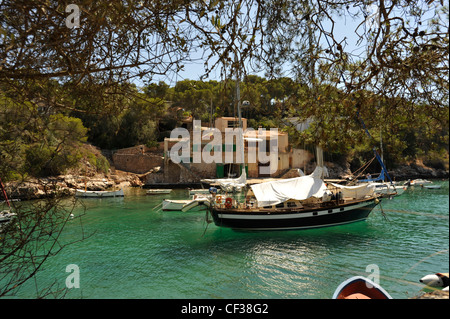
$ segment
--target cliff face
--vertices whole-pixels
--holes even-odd
[[[399,166],[399,167],[388,171],[392,179],[398,180],[402,180],[422,178],[430,179],[437,178],[449,178],[449,171],[442,169],[437,169],[413,163],[413,164]]]

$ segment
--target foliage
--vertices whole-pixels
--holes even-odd
[[[76,164],[84,154],[79,147],[86,141],[103,148],[119,148],[142,143],[152,145],[171,129],[182,124],[183,115],[189,114],[204,121],[220,116],[236,116],[237,99],[234,93],[239,78],[243,113],[253,127],[284,127],[294,145],[319,144],[329,153],[350,156],[355,162],[367,156],[365,152],[383,140],[386,157],[391,163],[410,161],[432,154],[428,163],[437,163],[441,157],[448,161],[449,112],[448,59],[449,44],[448,29],[449,12],[448,1],[324,0],[243,0],[183,1],[142,0],[78,1],[80,27],[72,28],[66,24],[68,15],[65,9],[72,1],[5,0],[0,2],[0,174],[3,180],[25,179],[31,175],[39,176],[57,174]],[[162,81],[155,83],[156,76],[168,78],[178,73],[199,54],[204,66],[200,81],[182,80],[171,87]],[[38,219],[57,205],[48,201],[49,207],[36,207],[32,220],[52,225],[52,221]],[[312,120],[308,129],[300,132],[291,124]],[[354,34],[356,39],[339,34],[341,20],[346,22],[346,35]],[[205,81],[213,71],[220,73],[221,81]],[[370,140],[361,128],[363,120],[371,136]],[[23,237],[19,231],[13,236],[19,245]],[[38,241],[56,241],[51,237],[37,237]],[[61,228],[52,228],[58,234]],[[31,255],[38,253],[24,250]]]

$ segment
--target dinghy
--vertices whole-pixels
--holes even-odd
[[[332,299],[392,299],[392,297],[379,285],[375,283],[369,279],[361,276],[356,276],[350,278],[339,285],[334,293]]]

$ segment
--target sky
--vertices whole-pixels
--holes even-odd
[[[337,41],[344,41],[343,44],[344,51],[353,55],[354,61],[359,56],[365,56],[364,51],[368,48],[365,42],[357,43],[361,35],[372,28],[377,28],[377,23],[378,7],[375,5],[369,5],[366,10],[368,16],[366,20],[360,14],[358,19],[353,18],[348,15],[341,17],[333,17],[335,23],[333,32],[334,36]],[[197,62],[184,63],[184,69],[177,74],[170,74],[156,78],[156,82],[162,80],[171,86],[175,85],[177,81],[188,79],[193,80],[199,80],[204,73],[204,64],[205,60],[202,56],[202,52],[198,51],[191,56],[192,60]],[[220,70],[213,70],[205,80],[222,80]],[[331,22],[325,20],[322,27],[330,32],[332,28]],[[329,47],[325,37],[321,37],[321,44],[324,49]],[[264,77],[264,72],[254,73],[250,73]],[[433,13],[429,12],[425,17],[431,19]],[[285,69],[286,76],[289,76],[289,70]],[[358,30],[358,34],[354,31]],[[353,13],[356,13],[356,9]]]
[[[334,35],[337,40],[340,41],[345,39],[345,51],[357,54],[361,53],[365,48],[365,46],[361,44],[357,46],[358,35],[354,31],[362,21],[356,21],[350,17],[344,17],[342,18],[335,18],[335,22]],[[177,74],[168,74],[164,76],[155,77],[155,82],[162,81],[167,83],[171,86],[175,85],[177,81],[188,79],[193,80],[200,80],[200,78],[204,73],[204,60],[202,56],[203,52],[199,51],[190,56],[195,62],[184,63],[184,69]],[[205,81],[212,80],[222,80],[221,77],[220,70],[213,70]],[[328,30],[331,30],[331,23],[324,22],[323,27]],[[366,24],[364,22],[358,31],[362,33],[365,29]],[[322,39],[322,44],[324,48],[329,47],[325,39]],[[264,77],[264,72],[257,73],[251,73]],[[369,8],[372,12],[377,13],[376,8]],[[285,72],[290,73],[287,69]],[[370,23],[366,25],[370,26]]]

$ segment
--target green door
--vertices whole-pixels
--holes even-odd
[[[217,178],[223,178],[224,176],[224,165],[220,163],[216,164],[216,174]]]

